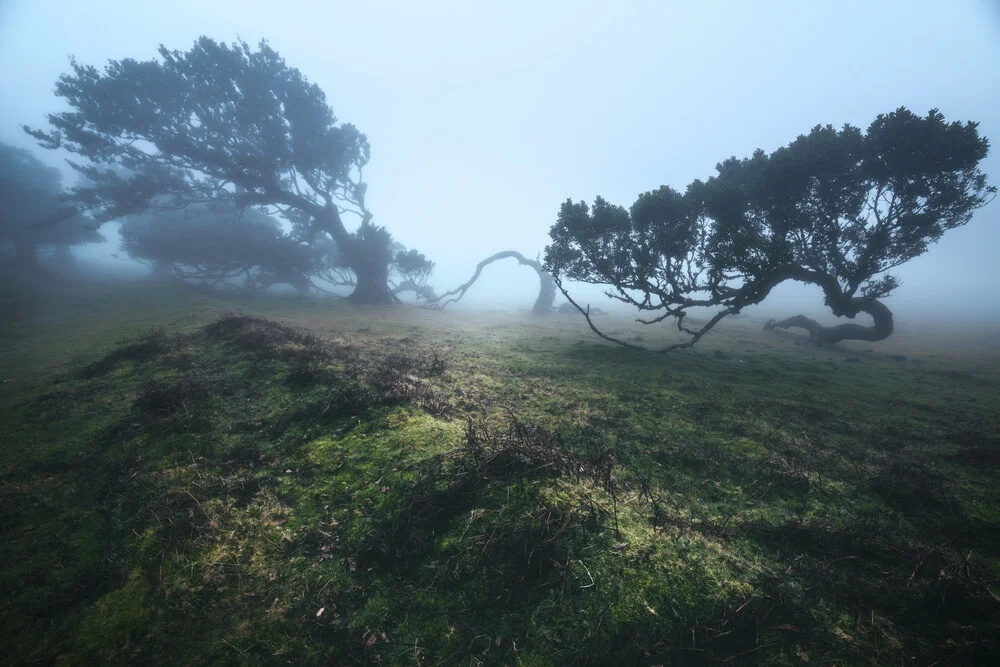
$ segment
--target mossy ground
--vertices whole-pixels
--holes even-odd
[[[9,299],[0,360],[3,459],[0,463],[0,652],[11,663],[617,664],[983,664],[996,649],[1000,615],[1000,494],[994,482],[1000,463],[1000,364],[995,340],[965,349],[905,335],[871,353],[860,348],[816,349],[793,337],[758,333],[759,323],[738,320],[706,339],[698,352],[658,356],[599,344],[578,319],[555,315],[543,320],[498,313],[434,312],[409,308],[355,309],[341,303],[264,297],[245,299],[145,285],[66,288],[31,307]],[[652,343],[669,334],[608,319],[609,326]],[[911,358],[903,363],[883,356],[901,351]]]

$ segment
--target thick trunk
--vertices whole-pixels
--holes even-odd
[[[389,235],[378,230],[362,228],[357,234],[353,235],[347,247],[347,256],[350,267],[357,279],[355,291],[347,298],[353,303],[368,305],[378,305],[398,303],[399,299],[393,294],[388,284],[391,253],[389,246],[390,239]]]
[[[388,286],[388,265],[383,266],[377,265],[359,265],[352,268],[357,278],[356,288],[348,298],[352,303],[367,305],[380,305],[398,303],[398,299]]]
[[[392,292],[388,285],[389,267],[392,257],[390,247],[391,237],[383,228],[371,225],[367,216],[356,233],[351,233],[347,231],[339,214],[335,209],[327,207],[315,220],[318,230],[328,233],[337,244],[347,264],[356,277],[356,289],[347,299],[356,304],[375,305],[398,303],[398,299]]]
[[[540,264],[535,260],[529,263],[537,272],[540,283],[538,295],[532,309],[534,314],[549,314],[552,310],[556,292],[556,285],[552,275],[542,269]]]
[[[873,325],[869,326],[847,323],[830,327],[826,327],[803,315],[798,315],[781,321],[769,320],[765,325],[765,330],[786,329],[795,327],[807,330],[812,341],[821,345],[832,345],[844,340],[880,341],[889,337],[893,333],[894,327],[892,312],[878,300],[855,297],[849,300],[849,306],[841,310],[842,314],[852,318],[861,311],[870,314],[873,319]]]

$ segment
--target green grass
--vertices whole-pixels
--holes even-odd
[[[965,350],[913,336],[879,349],[816,349],[791,336],[766,335],[740,319],[707,339],[699,352],[659,356],[598,344],[576,318],[527,319],[509,315],[425,311],[411,308],[357,309],[322,301],[206,294],[145,285],[65,288],[30,307],[9,297],[0,361],[3,459],[0,465],[0,652],[10,662],[256,664],[719,664],[982,664],[995,649],[1000,615],[1000,495],[994,482],[1000,462],[998,358],[987,347]],[[608,318],[609,325],[654,345],[669,334]],[[898,363],[883,354],[902,351],[923,361]]]

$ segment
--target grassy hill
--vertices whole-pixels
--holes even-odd
[[[1000,350],[996,342],[900,335],[875,349],[814,347],[793,336],[764,334],[756,321],[737,320],[709,336],[696,351],[660,356],[601,345],[578,318],[391,308],[362,310],[324,301],[222,295],[151,286],[106,284],[5,299],[6,328],[0,336],[0,620],[0,652],[8,662],[202,664],[983,664],[997,648],[1000,594]],[[608,318],[609,328],[652,344],[671,334]]]

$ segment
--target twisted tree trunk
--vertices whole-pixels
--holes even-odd
[[[352,236],[345,255],[349,266],[356,276],[356,288],[348,298],[352,303],[368,305],[380,305],[398,303],[399,299],[393,293],[388,284],[391,253],[388,234],[374,233],[366,236],[359,233]]]
[[[496,253],[479,262],[473,275],[468,281],[457,288],[445,293],[433,300],[441,309],[450,303],[459,301],[479,277],[486,266],[496,261],[508,258],[515,258],[519,264],[529,266],[535,270],[539,279],[539,292],[532,309],[533,315],[547,314],[552,311],[556,288],[556,284],[551,274],[544,270],[541,263],[537,260],[528,259],[519,252],[509,250]]]
[[[657,350],[658,354],[692,346],[726,316],[739,314],[744,308],[761,303],[775,287],[788,280],[816,285],[822,289],[826,304],[835,316],[851,318],[862,312],[871,315],[874,321],[872,327],[850,323],[827,327],[801,314],[781,321],[770,320],[764,325],[764,330],[784,329],[796,327],[806,329],[812,340],[818,344],[834,344],[843,340],[881,341],[893,334],[893,317],[891,311],[877,299],[854,297],[843,288],[835,276],[798,265],[788,264],[777,267],[760,280],[747,282],[740,288],[727,290],[726,296],[717,300],[716,305],[724,307],[697,330],[684,326],[687,307],[711,305],[691,300],[667,309],[667,313],[651,320],[637,319],[641,323],[650,324],[662,321],[669,316],[675,317],[678,330],[690,336],[687,341],[671,344]],[[556,285],[567,299],[585,318],[590,328],[599,336],[609,341],[628,348],[637,349],[641,347],[606,334],[597,328],[592,320],[590,306],[585,308],[573,300],[561,282],[557,281]]]
[[[539,262],[530,259],[530,265],[536,270],[540,282],[538,295],[532,309],[533,314],[547,314],[552,310],[556,292],[556,284],[551,274],[543,270]]]
[[[893,315],[887,307],[877,300],[854,297],[847,301],[848,307],[837,313],[852,318],[859,313],[864,312],[870,314],[873,319],[873,325],[867,326],[850,323],[829,327],[823,326],[814,320],[803,315],[797,315],[781,321],[770,320],[764,325],[765,330],[800,328],[807,330],[812,341],[819,345],[832,345],[844,340],[880,341],[889,337],[894,331]]]
[[[356,288],[347,299],[355,304],[378,305],[398,303],[398,299],[392,292],[388,285],[389,271],[392,255],[389,245],[391,237],[380,228],[370,225],[370,213],[363,221],[357,232],[351,233],[347,231],[336,208],[331,206],[313,213],[317,230],[328,233],[337,244],[343,254],[347,267],[356,275]]]
[[[357,277],[357,284],[355,289],[347,299],[353,303],[367,305],[380,305],[398,303],[398,299],[392,292],[388,286],[388,264],[383,265],[375,263],[359,263],[352,262],[351,268]]]

